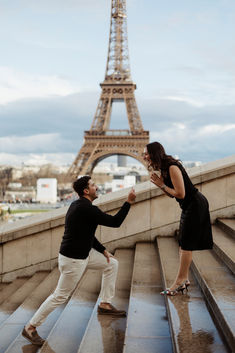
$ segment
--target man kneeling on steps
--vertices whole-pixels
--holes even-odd
[[[70,206],[67,212],[65,222],[65,229],[60,248],[58,259],[58,265],[60,272],[60,277],[56,289],[42,304],[29,322],[22,331],[22,335],[32,343],[40,346],[45,342],[37,333],[36,328],[42,324],[50,313],[58,306],[64,303],[69,297],[76,287],[84,272],[88,268],[103,270],[101,290],[101,301],[98,307],[98,314],[118,316],[126,316],[125,310],[118,310],[111,304],[111,300],[114,296],[115,290],[115,285],[118,269],[118,262],[95,237],[95,232],[98,225],[102,225],[110,227],[119,227],[122,223],[127,215],[130,208],[130,204],[134,203],[136,197],[134,189],[129,192],[127,200],[122,206],[120,210],[113,216],[103,212],[96,206],[91,204],[97,197],[97,187],[89,176],[83,176],[76,180],[73,185],[75,192],[79,195],[79,199],[73,202]]]

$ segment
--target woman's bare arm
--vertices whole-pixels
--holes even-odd
[[[182,199],[185,197],[185,189],[183,177],[182,173],[180,169],[180,168],[175,165],[171,165],[169,169],[171,180],[174,187],[175,188],[170,190],[174,190],[174,194],[173,196],[177,198]]]
[[[168,196],[177,198],[182,199],[185,197],[185,191],[184,182],[181,170],[177,166],[173,165],[169,167],[170,177],[174,188],[171,188],[165,185],[162,179],[162,178],[159,177],[154,173],[151,174],[151,182],[152,182],[163,190]]]

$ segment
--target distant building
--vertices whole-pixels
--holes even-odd
[[[10,183],[9,183],[7,187],[9,188],[7,189],[18,189],[22,188],[22,183],[16,182],[12,182]]]
[[[56,203],[57,201],[57,179],[55,178],[41,178],[37,180],[37,201],[43,203]]]
[[[127,167],[127,156],[123,155],[118,155],[117,158],[117,163],[118,167]]]
[[[106,191],[108,192],[120,190],[120,189],[130,187],[135,185],[136,183],[136,176],[134,175],[122,175],[121,173],[119,174],[115,174],[113,180],[110,182],[106,182],[104,186]]]
[[[9,183],[6,191],[5,194],[4,200],[10,202],[28,202],[35,201],[36,193],[35,187],[31,186],[22,186],[22,184],[20,183]]]
[[[198,161],[184,161],[183,163],[184,167],[189,169],[190,168],[197,167],[202,165],[202,162]]]

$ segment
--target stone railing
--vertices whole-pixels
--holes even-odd
[[[11,281],[18,276],[32,275],[35,271],[44,270],[49,270],[56,266],[59,246],[63,235],[65,216],[68,207],[60,209],[28,218],[12,224],[5,224],[0,227],[0,281]],[[121,247],[133,247],[137,241],[153,241],[157,235],[173,235],[178,226],[181,211],[176,201],[168,197],[158,188],[149,182],[139,184],[135,187],[137,195],[136,201],[120,228],[111,228],[99,226],[96,233],[97,238],[111,251]],[[202,166],[190,169],[189,174],[193,183],[209,199],[212,223],[218,217],[229,217],[235,215],[235,155]],[[126,199],[129,190],[125,189],[117,192],[101,196],[93,203],[99,206],[102,210],[114,215]]]

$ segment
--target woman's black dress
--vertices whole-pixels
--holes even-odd
[[[195,188],[183,166],[180,163],[174,162],[169,165],[169,166],[163,175],[164,182],[168,187],[173,188],[170,176],[169,169],[170,165],[176,165],[179,167],[182,173],[184,182],[185,190],[185,195],[184,199],[176,199],[177,202],[179,202],[182,212],[180,221],[179,238],[179,243],[180,247],[184,250],[201,250],[212,249],[213,245],[212,233],[210,219],[209,209],[209,205],[206,197],[202,194]]]

